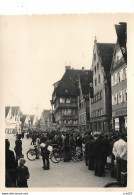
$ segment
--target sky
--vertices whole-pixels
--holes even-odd
[[[94,40],[96,35],[97,42],[104,43],[116,43],[116,35],[114,25],[126,21],[125,15],[117,14],[85,14],[79,15],[68,14],[70,15],[34,15],[30,16],[26,15],[6,16],[0,16],[0,65],[1,69],[0,74],[0,78],[2,98],[5,106],[9,105],[12,106],[20,106],[24,114],[35,114],[40,115],[42,109],[51,109],[50,101],[52,97],[53,87],[53,83],[54,83],[61,79],[65,71],[65,66],[69,65],[75,69],[80,69],[85,66],[85,69],[91,69]]]

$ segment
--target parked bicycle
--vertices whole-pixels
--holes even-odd
[[[83,160],[84,156],[84,153],[76,150],[75,148],[70,147],[69,151],[67,152],[69,153],[66,153],[64,148],[56,146],[58,147],[56,149],[55,147],[50,155],[50,158],[53,163],[59,163],[60,161],[64,161],[66,156],[68,156],[68,159],[73,161],[74,162],[78,162],[82,160]]]

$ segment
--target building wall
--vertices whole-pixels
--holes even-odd
[[[112,122],[113,127],[116,131],[116,129],[122,130],[120,129],[123,128],[127,126],[127,66],[124,59],[119,46],[118,44],[115,49],[113,60],[113,65],[112,63],[113,69],[111,75],[111,80],[112,98],[112,118],[113,118]]]
[[[93,82],[94,94],[97,94],[100,90],[101,89],[103,88],[104,78],[104,71],[99,58],[97,51],[97,46],[96,44],[94,45],[93,56],[92,66],[93,74]],[[100,77],[100,83],[99,80],[99,75]],[[95,84],[96,82],[97,80],[97,85]]]

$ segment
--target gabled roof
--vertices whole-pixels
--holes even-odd
[[[45,119],[44,120],[48,119],[51,112],[50,110],[43,110],[42,115],[41,113],[41,118]]]
[[[127,24],[125,23],[120,23],[117,25],[115,25],[115,28],[117,36],[117,43],[118,43],[120,47],[124,58],[126,63],[127,63],[127,50],[126,46],[127,40]]]
[[[90,90],[89,83],[93,83],[93,73],[94,72],[90,71],[89,70],[88,75],[80,75],[80,82],[82,90],[83,95],[88,95],[89,93],[89,88]]]
[[[26,119],[27,115],[22,115],[21,120],[22,123],[24,123]]]
[[[10,109],[10,106],[6,106],[5,109],[5,116],[6,118],[8,114]]]
[[[97,45],[97,49],[99,57],[100,55],[102,65],[104,68],[104,70],[107,76],[109,75],[110,71],[111,64],[113,55],[114,47],[115,49],[115,44],[111,43],[96,43]]]
[[[21,107],[17,106],[15,107],[11,107],[11,111],[12,115],[13,115],[17,114],[20,108]]]
[[[67,96],[74,96],[78,94],[78,75],[87,75],[89,74],[89,70],[85,70],[71,69],[67,69],[62,78],[58,84],[57,88],[54,90],[54,94],[56,91],[56,95]]]
[[[34,115],[30,115],[30,120],[33,125]]]

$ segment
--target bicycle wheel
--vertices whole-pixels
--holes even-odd
[[[53,151],[50,155],[50,160],[54,163],[59,163],[61,161],[61,157],[60,152],[56,151]]]
[[[34,161],[36,158],[36,153],[35,149],[32,149],[28,150],[27,154],[26,152],[27,157],[30,161]]]
[[[72,159],[74,161],[80,162],[81,161],[84,159],[84,153],[82,152],[77,151],[75,152],[74,153]]]

